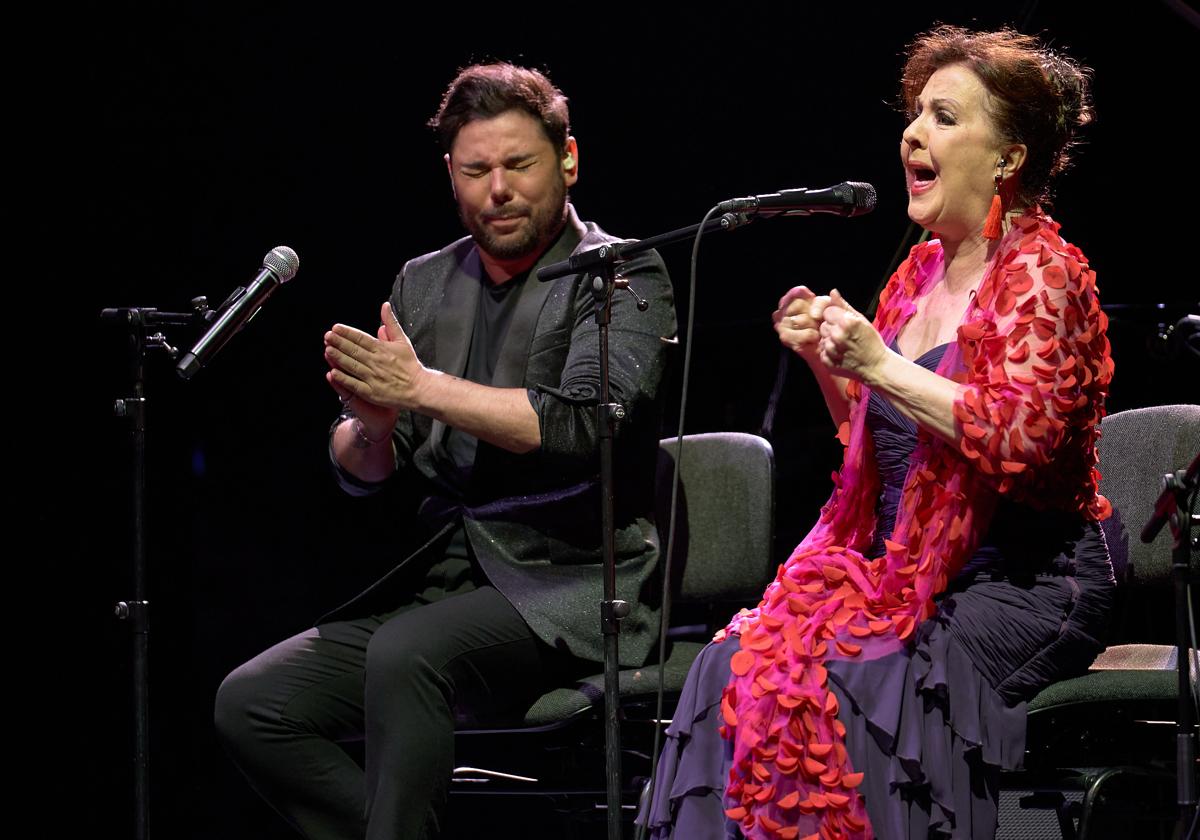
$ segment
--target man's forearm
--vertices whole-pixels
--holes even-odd
[[[377,338],[342,324],[335,325],[326,335],[325,356],[331,367],[327,377],[339,394],[348,395],[384,410],[413,412],[429,417],[493,445],[520,454],[539,448],[541,444],[540,422],[525,389],[484,386],[423,366],[389,305],[385,302],[381,311],[382,328]],[[353,428],[343,433],[352,446]]]
[[[537,449],[542,445],[539,420],[524,388],[497,388],[479,384],[430,369],[418,389],[413,410],[502,449],[521,454]]]

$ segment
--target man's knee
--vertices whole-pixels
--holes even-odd
[[[366,653],[365,696],[369,714],[380,724],[393,710],[439,707],[452,705],[454,696],[453,681],[446,672],[447,659],[451,657],[441,641],[437,627],[420,622],[394,620],[384,624],[371,638]]]
[[[366,679],[379,678],[402,681],[425,678],[438,670],[438,663],[432,652],[436,648],[437,628],[425,626],[414,626],[414,622],[393,620],[382,625],[370,639],[366,652]]]
[[[249,667],[247,662],[226,676],[217,691],[214,704],[214,723],[218,735],[226,748],[239,753],[242,747],[256,739],[252,710],[257,702],[261,702],[261,680]]]

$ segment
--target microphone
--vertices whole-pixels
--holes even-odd
[[[848,217],[863,215],[872,211],[876,204],[876,190],[871,184],[860,182],[844,182],[821,190],[803,188],[782,190],[778,192],[728,200],[718,204],[718,212],[786,214],[791,215],[810,215],[814,213],[825,213]]]
[[[293,278],[298,269],[299,261],[296,251],[286,246],[277,246],[264,257],[262,269],[248,288],[234,295],[225,305],[221,314],[190,351],[182,357],[176,366],[176,372],[183,380],[189,380],[216,355],[229,339],[249,321],[278,286]]]

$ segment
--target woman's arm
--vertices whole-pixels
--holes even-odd
[[[1030,230],[1019,247],[987,274],[958,333],[964,371],[961,383],[946,379],[888,350],[876,329],[835,291],[823,312],[817,356],[832,374],[858,380],[884,394],[901,413],[930,433],[956,447],[985,474],[997,477],[1003,492],[1026,470],[1047,465],[1073,429],[1093,428],[1103,414],[1103,400],[1113,367],[1092,273],[1081,253],[1057,237],[1047,226]]]

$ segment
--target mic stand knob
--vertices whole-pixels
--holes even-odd
[[[162,350],[173,360],[177,358],[179,354],[178,349],[168,343],[164,334],[160,332],[146,337],[146,346],[150,349]]]
[[[616,288],[625,289],[635,300],[638,311],[643,312],[647,311],[649,307],[649,302],[637,294],[626,277],[615,277],[613,283]]]

